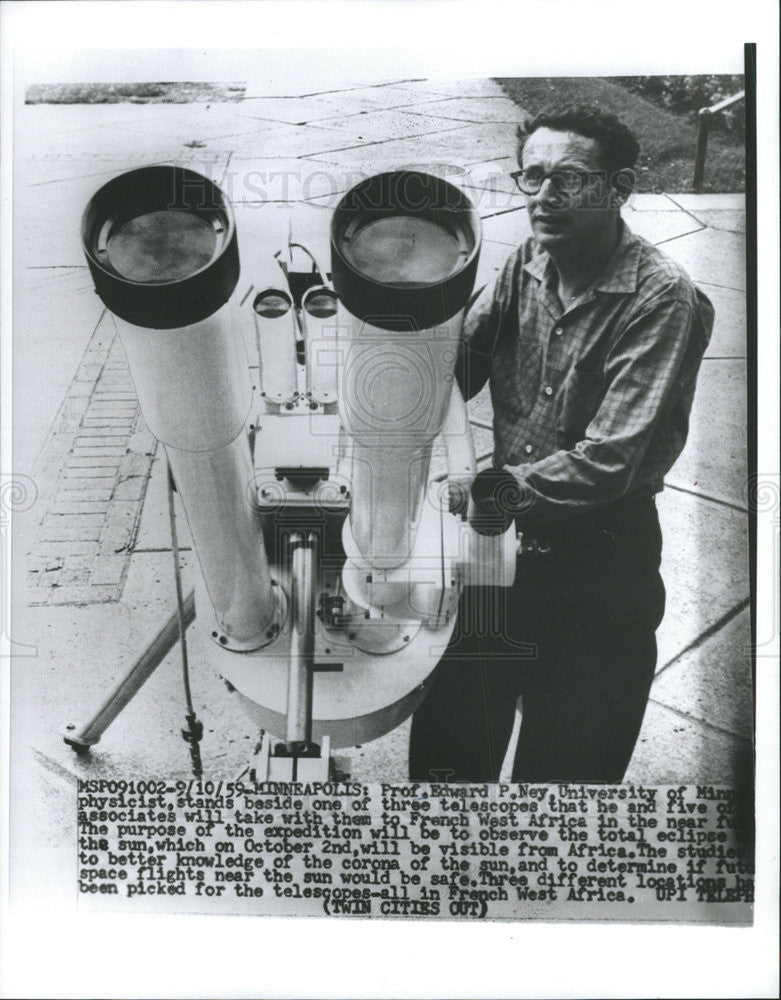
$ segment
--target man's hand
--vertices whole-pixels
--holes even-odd
[[[515,515],[521,508],[521,488],[516,478],[504,469],[491,468],[479,472],[473,481],[471,489],[473,511],[470,521],[471,525],[479,534],[492,535],[504,533],[512,522]]]

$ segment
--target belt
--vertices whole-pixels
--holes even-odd
[[[640,495],[633,494],[613,503],[558,521],[520,527],[521,542],[518,556],[529,557],[544,556],[564,545],[585,542],[606,541],[628,527],[636,527],[638,517],[647,512],[655,511],[655,500],[653,495],[644,494]]]

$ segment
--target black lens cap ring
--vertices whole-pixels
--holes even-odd
[[[84,210],[81,227],[82,243],[97,293],[113,314],[137,326],[158,329],[184,327],[209,317],[228,301],[235,288],[240,270],[235,222],[229,201],[215,183],[196,172],[180,166],[159,165],[140,168],[117,176],[97,191]]]
[[[335,289],[345,307],[353,316],[387,330],[419,330],[432,328],[449,320],[466,304],[473,290],[481,241],[481,221],[469,198],[458,188],[439,177],[415,170],[401,170],[378,174],[361,181],[345,195],[335,209],[331,229],[332,278]]]

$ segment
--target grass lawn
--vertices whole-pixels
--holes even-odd
[[[497,80],[510,98],[526,112],[535,114],[547,105],[592,104],[615,114],[636,133],[641,147],[637,165],[637,191],[642,192],[693,192],[696,128],[696,108],[691,115],[678,115],[659,107],[607,79],[596,78],[501,78]],[[703,192],[741,192],[745,190],[745,152],[742,143],[728,135],[711,132],[708,143]]]

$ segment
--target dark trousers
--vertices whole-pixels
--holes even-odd
[[[410,744],[410,779],[424,781],[497,781],[515,719],[516,702],[521,698],[522,722],[512,773],[513,781],[544,782],[620,782],[629,763],[643,718],[656,664],[655,632],[664,612],[664,589],[660,575],[661,537],[654,500],[648,498],[553,529],[535,531],[540,552],[519,556],[516,583],[510,588],[466,588],[462,597],[456,634],[437,668],[429,693],[413,717]]]

